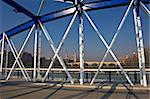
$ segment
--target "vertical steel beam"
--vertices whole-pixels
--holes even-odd
[[[5,79],[7,77],[7,73],[8,61],[8,53],[9,47],[7,43],[6,44],[6,52],[5,65]]]
[[[37,50],[38,50],[37,53],[37,68],[38,66],[37,73],[37,78],[40,79],[41,79],[40,71],[40,67],[41,61],[40,63],[41,51],[41,29],[39,28],[39,24],[38,27],[38,43],[37,47],[38,45]],[[45,0],[41,0],[41,1],[37,14],[37,16],[39,16],[43,7]]]
[[[3,33],[2,43],[1,41],[2,45],[1,48],[2,46],[1,51],[1,57],[0,70],[0,76],[1,80],[3,75],[2,74],[3,62],[4,54],[4,50],[5,38],[5,33]]]
[[[145,68],[145,63],[144,48],[143,38],[142,34],[143,36],[142,32],[141,19],[140,21],[139,8],[138,1],[139,0],[135,1],[135,5],[133,10],[134,20],[135,27],[136,37],[137,46],[138,54],[139,65],[140,71],[140,84],[146,87],[147,85],[146,75]]]
[[[83,85],[84,81],[84,40],[83,27],[83,20],[82,13],[79,13],[79,46],[80,60],[80,84]]]
[[[145,67],[145,61],[144,48],[143,36],[141,22],[140,17],[137,17],[137,21],[139,28],[139,38],[140,42],[141,56],[141,60],[142,70],[143,82],[143,86],[145,86],[146,88],[147,84],[146,76]]]
[[[34,36],[34,65],[33,78],[33,82],[37,81],[36,80],[36,74],[37,60],[37,38],[38,32],[36,28]]]
[[[137,49],[138,55],[139,66],[140,72],[140,84],[143,85],[142,71],[141,62],[141,54],[139,53],[141,53],[139,39],[138,35],[139,35],[138,31],[138,27],[136,13],[136,9],[135,8],[133,9],[134,21],[135,26],[136,38]]]
[[[37,78],[40,79],[41,79],[40,70],[41,61],[40,63],[41,53],[41,31],[38,27],[38,43],[37,47],[38,45],[37,50],[37,68],[38,66],[37,73]]]

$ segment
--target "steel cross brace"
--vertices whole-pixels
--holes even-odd
[[[20,61],[21,67],[22,65],[24,72],[25,70],[25,74],[26,74],[29,81],[31,81],[30,77],[29,76],[29,75],[25,69],[25,67],[20,57],[19,56],[18,61]],[[16,59],[18,54],[18,53],[16,48],[11,38],[10,40],[10,44],[11,42],[13,49],[14,47],[14,51],[16,54]]]
[[[71,76],[66,67],[63,60],[58,54],[60,50],[62,45],[63,45],[65,39],[70,30],[73,23],[74,22],[78,12],[75,12],[75,13],[66,31],[65,32],[63,37],[56,50],[55,46],[54,48],[54,44],[52,39],[48,33],[48,32],[42,23],[39,21],[39,24],[45,35],[47,40],[48,40],[51,47],[55,54],[54,55],[48,69],[42,81],[43,82],[44,82],[51,68],[56,57],[57,57],[59,61],[66,73],[68,77],[72,84],[74,83]]]
[[[29,32],[29,33],[26,38],[17,56],[17,59],[19,59],[22,52],[26,44],[29,39],[31,34],[32,34],[33,30],[35,27],[35,25],[33,25],[30,31]],[[9,79],[12,72],[17,62],[17,60],[14,61],[16,62],[14,62],[12,67],[6,79],[7,81]],[[41,11],[42,5],[43,7],[44,0],[42,0],[40,4],[40,6],[37,13],[37,16],[39,16]],[[29,78],[30,78],[27,73],[26,73],[28,77]],[[35,78],[32,80],[35,81]],[[22,65],[24,64],[22,63],[21,63]],[[35,70],[34,73],[35,75]]]
[[[99,65],[98,69],[91,82],[92,85],[99,72],[100,68],[101,68],[104,61],[107,56],[108,53],[110,52],[110,53],[114,59],[117,63],[119,67],[122,71],[126,78],[132,87],[133,86],[134,86],[132,82],[129,77],[124,70],[117,58],[112,51],[111,48],[113,44],[116,39],[116,38],[120,31],[126,18],[127,14],[128,14],[131,7],[134,2],[134,0],[133,0],[129,3],[131,4],[129,5],[125,14],[123,17],[123,18],[117,30],[117,31],[114,36],[109,46],[108,45],[107,43],[98,30],[88,15],[84,10],[84,14],[85,14],[87,18],[90,22],[92,26],[98,35],[100,39],[101,39],[105,46],[106,46],[107,50],[102,60],[100,65]]]
[[[31,34],[35,26],[36,25],[33,25],[30,31],[29,32],[29,33],[26,38],[18,54],[17,55],[16,59],[13,64],[11,69],[6,79],[7,81],[9,79],[12,72],[17,62],[20,57],[21,54],[24,48],[27,43],[27,41],[28,41]]]
[[[43,77],[42,82],[44,82],[53,64],[56,57],[57,57],[59,61],[66,73],[68,77],[72,84],[74,84],[74,83],[70,74],[67,69],[65,64],[63,60],[58,54],[58,50],[56,50],[56,47],[55,49],[54,44],[52,39],[48,33],[47,29],[43,26],[41,22],[39,22],[40,26],[41,26],[42,30],[44,33],[46,37],[46,38],[48,41],[54,53],[55,53],[50,64],[49,63],[49,67],[45,75],[44,74],[44,79]]]
[[[100,33],[90,18],[86,12],[84,12],[86,16],[90,22],[92,26],[98,35],[99,37],[102,41],[105,46],[106,46],[107,50],[109,50],[110,53],[114,59],[117,63],[119,67],[122,71],[128,81],[131,85],[132,87],[133,85],[133,83],[132,82],[124,70],[117,58],[111,49],[111,47],[109,47],[106,41]],[[98,73],[100,70],[106,57],[108,56],[105,54],[99,66],[97,71],[92,80],[90,84],[92,85],[94,82],[94,81],[96,78],[98,74]],[[106,50],[107,54],[108,54],[108,53]]]
[[[18,61],[20,60],[17,60],[17,58],[16,53],[17,55],[16,51],[13,51],[17,49],[14,48],[14,44],[13,46],[11,39],[10,41],[6,34],[4,34],[4,38],[6,38],[6,42],[7,41],[12,53],[14,57],[17,61],[17,63],[19,67],[20,68],[23,75],[26,80],[30,80],[31,79],[27,77],[30,77],[25,75],[27,75],[27,73],[24,67],[25,66],[21,67],[22,64]]]

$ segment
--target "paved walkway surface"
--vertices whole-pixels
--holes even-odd
[[[131,87],[127,84],[122,84],[116,83],[112,84],[104,83],[100,83],[93,86],[86,85],[86,84],[83,86],[77,85],[73,85],[67,84],[60,82],[56,84],[52,83],[54,84],[47,83],[45,86],[45,83],[35,83],[23,81],[12,81],[14,80],[8,81],[2,81],[1,79],[0,92],[0,99],[150,99],[149,94],[150,96],[150,89],[148,88],[144,88],[140,86]]]

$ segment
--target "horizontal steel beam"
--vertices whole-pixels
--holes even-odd
[[[130,0],[107,0],[103,2],[101,0],[99,1],[91,2],[87,3],[85,2],[83,6],[83,9],[86,11],[91,11],[99,9],[103,9],[115,7],[121,6],[125,6],[125,5],[129,4]],[[39,17],[37,18],[43,23],[54,20],[64,17],[68,16],[72,14],[73,14],[76,9],[76,7],[75,6],[67,8],[61,10],[46,14]],[[27,22],[26,22],[11,29],[5,32],[6,33],[8,37],[12,37],[13,35],[17,35],[16,34],[21,32],[31,27],[34,23],[34,22],[35,21],[31,20]],[[141,0],[144,4],[148,4],[149,2],[149,0]],[[29,13],[25,11],[24,13],[27,13],[25,14],[30,15]],[[2,39],[2,33],[0,36],[0,39]],[[12,1],[10,0],[2,0],[5,1]]]
[[[112,71],[116,72],[114,71],[120,71],[121,73],[121,69],[100,69],[100,71],[105,71],[103,72],[111,71],[114,72]],[[137,68],[132,68],[134,69],[124,69],[124,71],[131,72],[137,71],[138,72],[141,70]],[[98,70],[96,69],[84,69],[85,72],[95,72]],[[60,68],[52,68],[51,71],[64,71],[64,69]],[[74,71],[79,72],[80,70],[80,68],[76,69],[70,68],[68,68],[68,71]],[[29,71],[33,71],[35,69],[31,68],[25,68],[25,70]],[[47,71],[47,68],[40,68],[40,71]],[[150,68],[146,68],[145,70],[146,72],[150,72]],[[15,70],[20,70],[20,68],[15,68]],[[7,68],[7,70],[11,70],[11,68]],[[6,69],[4,68],[3,68],[4,70]]]

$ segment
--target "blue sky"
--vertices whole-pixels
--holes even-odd
[[[108,9],[98,10],[87,13],[89,14],[108,43],[110,43],[111,40],[116,30],[127,7],[128,6],[123,6],[125,7],[120,7]],[[130,54],[136,51],[136,41],[134,28],[133,19],[133,13],[131,9],[130,12],[120,33],[117,39],[112,48],[114,52],[118,57]],[[87,20],[84,15],[84,24],[85,54],[85,60],[100,60],[104,54],[106,50],[106,48],[98,37],[93,29]],[[19,13],[15,13],[11,7],[4,3],[4,2],[0,1],[0,31],[1,33],[11,28],[29,20],[31,18],[29,18],[23,14]],[[63,18],[53,21],[46,23],[45,24],[48,30],[54,41],[56,47],[60,41],[62,37],[64,32],[68,25],[72,17],[73,16],[69,16],[64,18]],[[78,54],[78,25],[79,21],[77,17],[76,20],[66,40],[60,52],[63,58],[65,52],[68,52],[69,55],[72,55],[75,50]],[[60,3],[48,0],[44,0],[46,1],[42,10],[41,15],[61,9],[70,6],[69,4]],[[142,18],[143,34],[145,47],[149,47],[149,18],[141,9],[140,14]],[[14,0],[29,10],[36,15],[40,1],[40,0]],[[51,57],[52,57],[53,53],[46,40],[43,34],[42,36],[42,56]],[[13,37],[12,38],[18,50],[23,42],[29,30],[27,30]],[[26,47],[25,46],[25,51],[27,51],[33,53],[33,42],[34,34],[32,34],[30,39]]]

